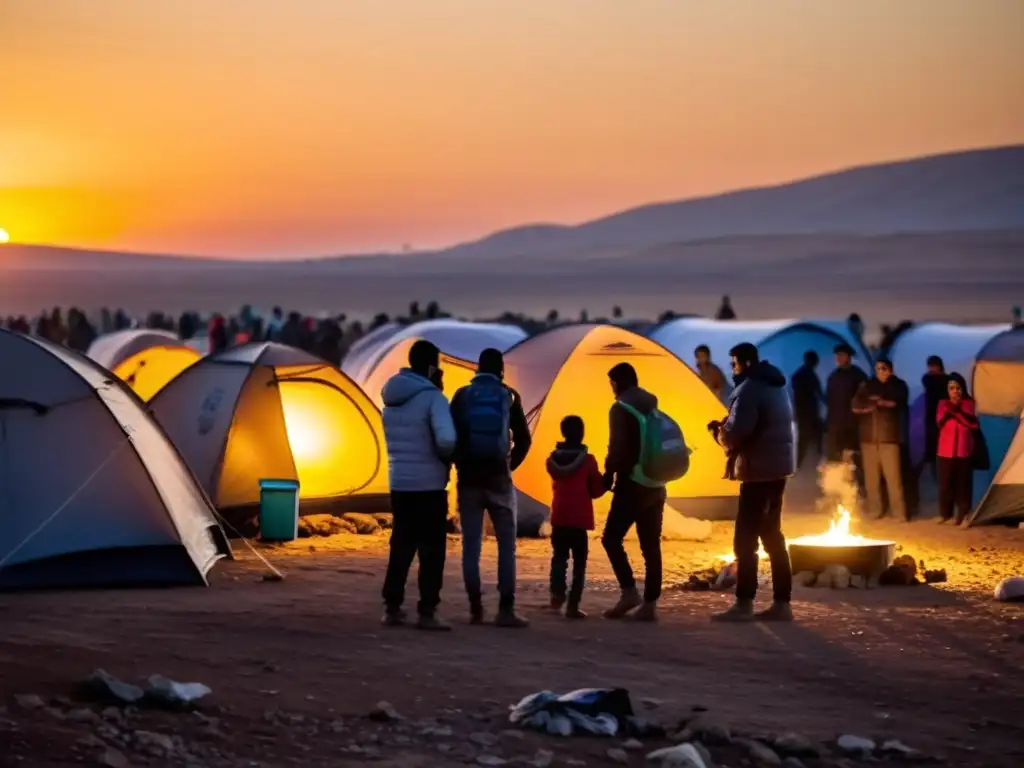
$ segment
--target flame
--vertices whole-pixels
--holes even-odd
[[[736,559],[735,554],[730,553],[728,554],[722,554],[717,556],[717,559],[721,562],[726,565],[734,563]],[[757,554],[758,558],[763,559],[768,559],[769,556],[760,545]]]
[[[793,540],[802,545],[836,546],[863,545],[873,540],[850,533],[851,513],[845,506],[839,504],[829,526],[829,532],[821,534],[801,537]]]

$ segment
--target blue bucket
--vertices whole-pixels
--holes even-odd
[[[296,480],[262,479],[258,482],[260,486],[260,506],[259,519],[261,539],[271,541],[291,541],[296,539],[298,535],[299,503],[299,484]]]

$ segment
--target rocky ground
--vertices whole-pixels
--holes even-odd
[[[717,524],[707,543],[665,543],[667,587],[659,625],[611,623],[595,617],[614,600],[616,586],[595,540],[585,603],[593,618],[572,623],[545,609],[548,544],[525,540],[520,548],[521,606],[534,622],[525,632],[465,624],[456,538],[451,540],[445,610],[456,626],[449,635],[380,627],[378,592],[386,560],[387,534],[342,534],[259,550],[287,575],[284,581],[264,581],[265,566],[241,546],[238,561],[217,566],[209,589],[138,590],[0,595],[0,766],[339,766],[372,764],[397,767],[475,765],[567,766],[644,765],[650,752],[682,743],[698,745],[717,766],[776,765],[829,768],[926,760],[949,766],[1015,767],[1024,764],[1024,606],[995,603],[991,590],[1003,575],[1024,573],[1024,530],[954,529],[927,521],[858,523],[855,532],[897,540],[903,552],[949,573],[944,584],[840,590],[797,587],[794,606],[799,621],[791,625],[713,626],[707,615],[729,603],[727,593],[686,591],[677,587],[731,547],[731,524]],[[625,686],[638,714],[667,729],[664,738],[561,738],[512,728],[507,708],[535,690],[567,691],[589,686]],[[139,685],[156,673],[213,689],[196,712],[166,711],[141,703],[123,707],[82,690],[79,683],[97,668]],[[790,535],[821,532],[827,525],[820,515],[792,514],[787,525]],[[871,739],[876,749],[863,752],[861,743],[836,744],[842,735]],[[494,542],[485,545],[486,570],[494,575]]]

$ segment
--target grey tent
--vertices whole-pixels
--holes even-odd
[[[97,364],[64,348],[35,338],[0,330],[0,504],[0,588],[107,586],[134,584],[204,584],[211,565],[230,551],[211,505],[178,453],[132,391]]]

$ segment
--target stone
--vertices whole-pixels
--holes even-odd
[[[533,758],[528,761],[528,764],[534,768],[549,768],[552,764],[554,760],[554,754],[552,751],[544,749],[538,749]]]
[[[728,724],[722,720],[708,713],[701,713],[688,721],[684,729],[674,736],[679,742],[687,742],[697,740],[709,745],[726,745],[732,743],[732,735]]]
[[[773,742],[773,746],[777,753],[783,756],[806,757],[812,757],[819,756],[822,752],[821,747],[800,734],[789,732],[777,737]]]
[[[160,757],[171,755],[175,752],[175,745],[173,739],[167,735],[143,730],[133,732],[132,737],[133,743],[142,751]]]
[[[431,726],[423,728],[420,732],[420,736],[439,738],[450,738],[453,734],[452,728],[447,726]]]
[[[377,513],[372,515],[372,516],[380,528],[385,530],[393,528],[393,515],[389,513]]]
[[[858,575],[852,575],[850,581],[850,587],[856,589],[867,589],[867,580],[864,576]]]
[[[78,739],[77,744],[86,748],[98,748],[103,749],[107,746],[103,739],[100,738],[94,734],[87,734]]]
[[[44,708],[46,705],[44,701],[40,696],[33,694],[21,694],[15,696],[15,701],[20,708],[31,711]]]
[[[948,578],[945,569],[935,569],[933,570],[926,570],[924,573],[924,580],[926,584],[944,583],[948,581]]]
[[[380,701],[368,715],[369,719],[375,722],[390,722],[402,720],[403,718],[389,702],[385,701]]]
[[[374,516],[369,514],[348,512],[341,515],[343,520],[353,525],[357,534],[362,535],[371,535],[380,532],[381,528]]]
[[[763,766],[781,766],[782,760],[776,752],[770,747],[757,740],[751,739],[740,740],[740,742],[756,765]]]
[[[84,723],[84,722],[95,723],[100,722],[100,716],[91,710],[86,708],[77,708],[67,712],[66,719],[71,722],[75,722]]]
[[[476,732],[469,735],[469,740],[478,746],[486,748],[494,746],[498,743],[498,738],[491,733],[483,732]]]
[[[629,764],[629,756],[625,749],[619,748],[609,748],[606,752],[607,757],[613,762],[621,764]]]
[[[657,750],[647,755],[647,760],[660,763],[663,768],[710,768],[694,745],[689,743],[684,743],[678,745]]]
[[[136,704],[144,698],[144,692],[142,688],[122,681],[101,669],[97,669],[83,682],[83,690],[90,695],[113,704],[127,705]]]
[[[111,747],[107,747],[98,760],[99,765],[109,768],[127,768],[130,764],[126,756],[118,750]]]
[[[833,564],[826,567],[824,571],[819,575],[815,585],[817,587],[831,587],[837,589],[845,589],[850,586],[851,576],[849,569],[842,565],[837,564]]]
[[[916,576],[918,571],[918,565],[913,556],[905,554],[896,557],[893,561],[892,565],[898,567],[908,570],[911,576]]]
[[[180,683],[158,675],[152,675],[148,681],[149,687],[146,693],[147,701],[158,706],[174,709],[189,709],[195,706],[198,701],[212,693],[210,688],[200,683]]]
[[[644,749],[644,744],[637,739],[628,739],[622,743],[622,748],[629,751],[640,751]]]
[[[839,737],[836,743],[839,749],[844,752],[850,754],[863,754],[872,752],[875,748],[875,742],[868,738],[850,734],[844,734]]]
[[[483,766],[504,766],[508,761],[503,758],[493,755],[481,755],[476,758],[476,764]]]
[[[789,756],[784,759],[782,763],[782,768],[806,768],[805,763],[797,757],[793,756]]]
[[[818,575],[813,571],[802,571],[794,575],[794,584],[805,587],[810,587],[814,585]]]
[[[912,758],[921,757],[922,753],[904,744],[900,741],[895,739],[890,739],[883,742],[879,750],[884,754],[897,755],[907,758]]]

